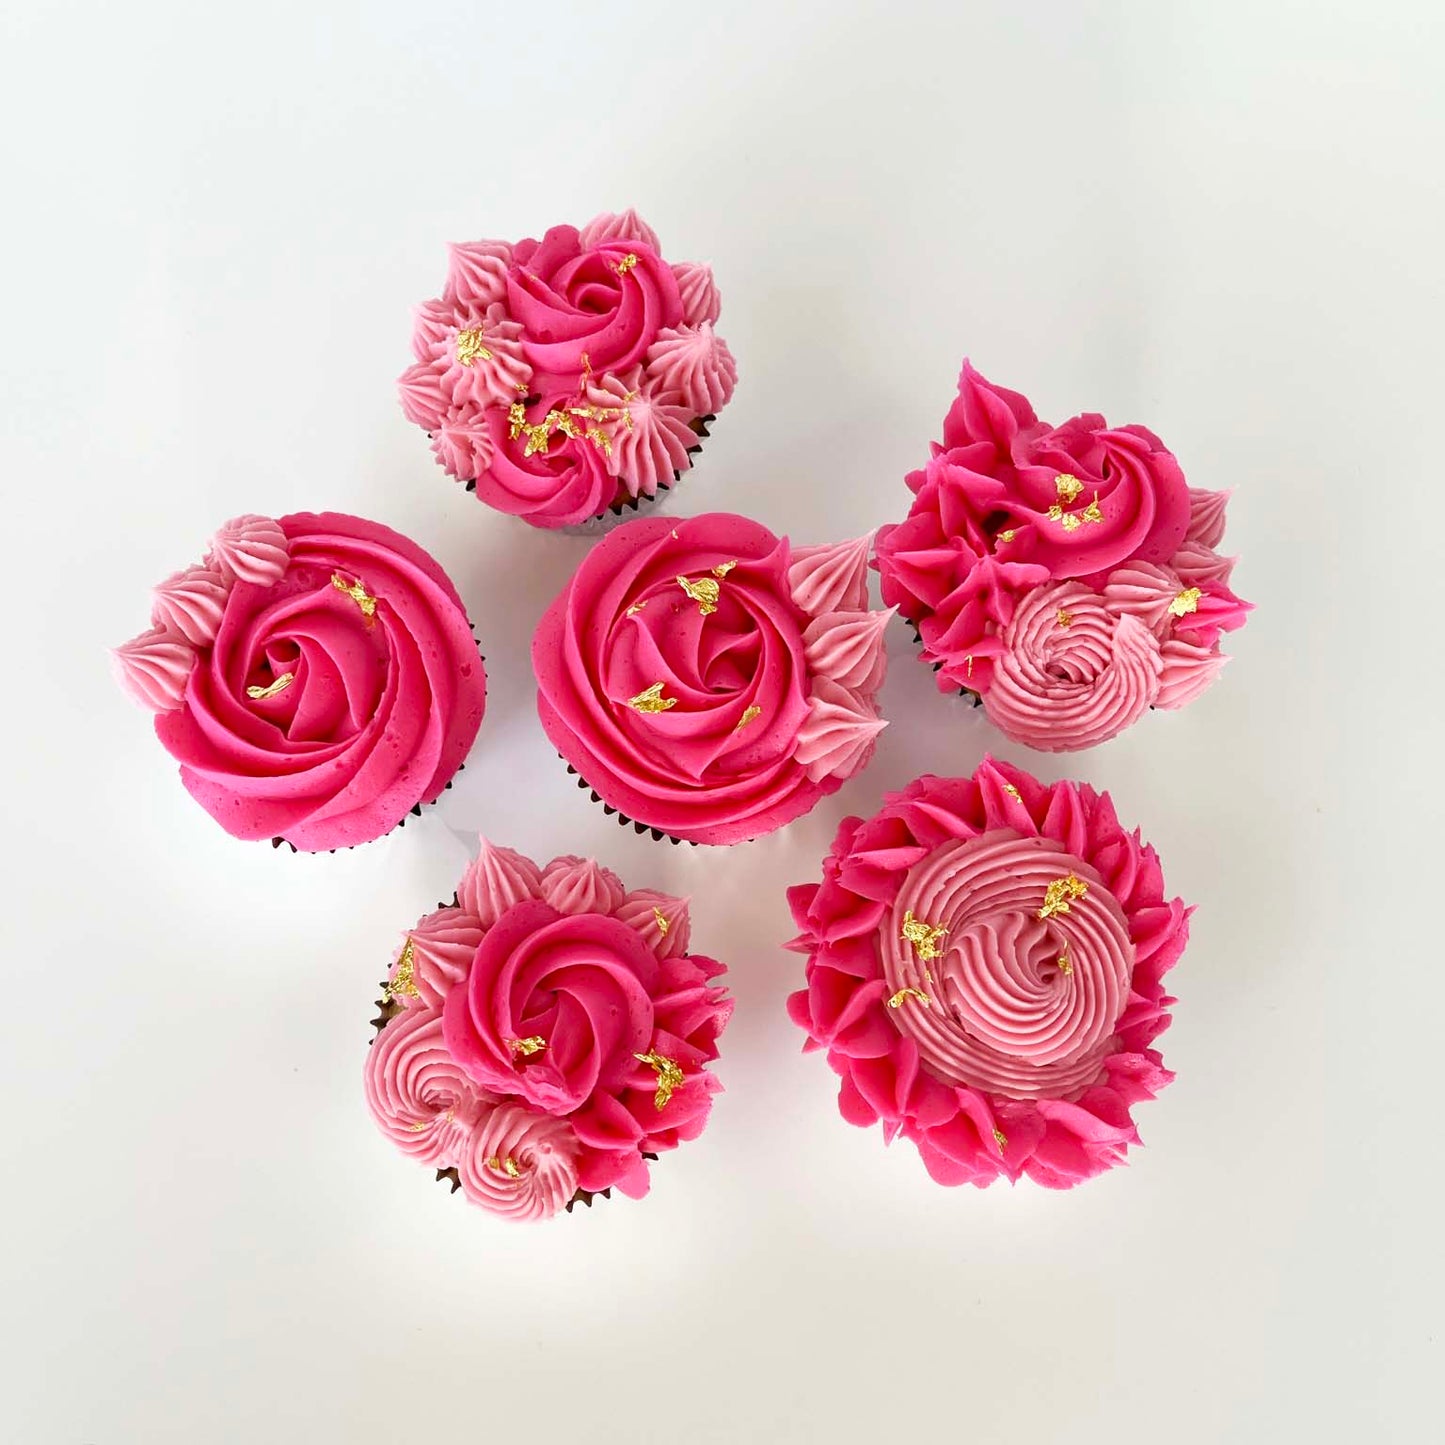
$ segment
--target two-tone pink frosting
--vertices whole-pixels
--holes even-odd
[[[798,550],[753,520],[730,514],[709,514],[673,523],[654,518],[630,523],[600,541],[543,617],[532,642],[539,713],[550,742],[606,804],[640,825],[693,842],[726,844],[770,832],[801,815],[867,764],[884,724],[876,703],[886,664],[882,632],[890,613],[869,611],[867,591],[868,538]]]
[[[379,1128],[400,1150],[442,1171],[451,1171],[468,1200],[512,1220],[542,1219],[606,1189],[641,1198],[649,1189],[648,1159],[702,1133],[720,1085],[710,1068],[733,1004],[715,980],[724,966],[691,952],[687,901],[649,890],[628,891],[614,874],[592,860],[563,855],[540,869],[531,859],[483,840],[457,889],[457,903],[425,916],[405,939],[393,962],[385,992],[389,1017],[368,1054],[364,1077],[368,1106]]]
[[[462,603],[442,568],[415,543],[376,523],[340,514],[300,514],[274,519],[247,514],[219,529],[203,562],[174,575],[155,589],[151,628],[113,652],[117,679],[133,700],[154,713],[157,737],[178,762],[186,790],[234,837],[282,839],[307,852],[353,846],[385,834],[422,802],[434,800],[461,765],[478,731],[485,707],[486,676]]]
[[[1130,1110],[1172,1079],[1153,1043],[1170,1021],[1163,977],[1186,947],[1190,909],[1167,897],[1155,851],[1120,825],[1108,795],[1069,781],[1045,785],[1020,770],[987,758],[970,778],[922,777],[888,798],[876,816],[842,822],[819,882],[790,889],[789,900],[800,934],[788,947],[807,955],[806,987],[789,999],[789,1012],[841,1079],[839,1107],[847,1121],[911,1139],[931,1176],[942,1183],[985,1185],[1002,1176],[1064,1189],[1123,1161],[1127,1149],[1139,1141]]]
[[[990,718],[1009,736],[1046,751],[1078,749],[1111,738],[1152,707],[1177,708],[1199,695],[1224,667],[1220,637],[1243,624],[1250,609],[1228,586],[1235,559],[1220,556],[1227,493],[1189,489],[1174,456],[1153,433],[1140,426],[1111,428],[1096,414],[1080,415],[1054,428],[1038,420],[1025,397],[989,383],[965,361],[957,396],[929,462],[906,479],[916,496],[906,522],[879,530],[876,562],[884,596],[918,630],[923,659],[936,667],[939,690],[964,689],[979,695]]]
[[[412,345],[415,361],[398,381],[403,413],[427,431],[442,468],[472,488],[480,500],[543,528],[573,525],[658,492],[690,466],[707,421],[729,401],[738,377],[734,358],[715,330],[720,300],[709,266],[666,262],[653,229],[630,211],[601,215],[582,228],[555,226],[540,240],[476,242],[452,246],[444,293],[417,308]]]

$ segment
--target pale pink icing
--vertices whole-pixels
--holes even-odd
[[[687,900],[645,889],[630,891],[614,912],[618,919],[643,935],[660,958],[673,958],[687,953],[691,935],[690,909]]]
[[[708,1068],[733,1005],[713,982],[722,965],[689,953],[686,901],[647,890],[625,895],[620,880],[591,860],[561,856],[540,870],[529,858],[482,842],[481,864],[468,867],[457,894],[495,911],[487,924],[461,904],[436,910],[412,928],[390,972],[390,995],[402,1007],[385,1022],[366,1062],[367,1099],[374,1119],[399,1148],[443,1169],[453,1167],[469,1200],[511,1218],[539,1218],[555,1213],[580,1190],[645,1194],[649,1183],[646,1159],[702,1132],[719,1085]],[[659,1095],[660,1059],[679,1071],[667,1095]],[[534,886],[550,894],[562,907],[522,893]]]
[[[154,724],[160,741],[179,762],[184,786],[230,834],[242,838],[280,837],[309,852],[358,844],[389,831],[415,804],[435,798],[460,765],[477,733],[485,703],[485,674],[459,598],[438,564],[412,542],[375,523],[339,514],[298,514],[275,521],[253,516],[230,522],[213,539],[210,565],[232,582],[212,644],[198,652],[174,635],[154,631],[117,650],[122,685],[147,707],[164,708]],[[362,587],[371,615],[336,582]]]
[[[814,679],[810,689],[808,713],[800,725],[793,756],[813,782],[830,777],[846,778],[861,770],[871,758],[877,735],[887,725],[871,705],[854,692],[823,675]]]
[[[736,366],[724,342],[711,330],[719,312],[717,291],[708,267],[662,261],[655,234],[631,211],[600,215],[585,228],[553,227],[540,241],[471,243],[452,247],[446,292],[416,308],[412,337],[415,362],[397,382],[406,419],[426,430],[440,466],[473,489],[479,500],[543,528],[567,527],[651,497],[689,467],[703,430],[699,422],[723,406],[735,387]]]
[[[469,243],[453,243],[448,246],[448,271],[442,299],[446,305],[485,309],[505,299],[507,275],[512,262],[512,248],[509,243],[499,240],[483,240]]]
[[[1211,646],[1205,646],[1180,637],[1166,639],[1160,646],[1161,662],[1160,686],[1154,706],[1170,710],[1178,709],[1193,701],[1213,683],[1230,658],[1219,652],[1217,642]]]
[[[843,611],[863,611],[868,607],[867,572],[873,537],[872,533],[842,542],[795,549],[792,553],[788,574],[789,587],[798,606],[814,616]]]
[[[1007,735],[1043,751],[1073,750],[1102,743],[1142,716],[1157,696],[1161,662],[1158,642],[1144,623],[1131,613],[1116,617],[1101,598],[1080,582],[1062,582],[1038,589],[1024,597],[1002,637],[1004,650],[995,661],[990,685],[983,695],[986,714]],[[1059,613],[1070,619],[1067,626],[1060,622]]]
[[[971,778],[922,778],[890,797],[873,819],[845,819],[823,868],[823,881],[788,891],[801,936],[788,946],[808,955],[807,987],[789,999],[789,1012],[843,1080],[838,1103],[845,1119],[913,1140],[930,1174],[940,1182],[981,1184],[1024,1176],[1063,1189],[1119,1163],[1138,1138],[1129,1110],[1171,1079],[1152,1043],[1169,1022],[1162,976],[1178,960],[1187,939],[1189,909],[1165,898],[1157,856],[1118,823],[1108,796],[1069,782],[1045,785],[1011,766],[986,760]],[[1051,884],[1071,878],[1078,889],[1042,919]],[[929,929],[926,950],[903,930]]]
[[[673,265],[673,271],[681,299],[683,324],[696,327],[706,323],[715,324],[720,317],[721,301],[712,268],[705,263],[680,262]]]
[[[553,859],[540,874],[540,890],[542,898],[552,907],[560,912],[613,914],[620,907],[626,890],[617,875],[591,859],[568,855]]]
[[[389,984],[398,985],[402,959],[409,956],[412,988],[393,992],[393,998],[404,1007],[440,1008],[451,989],[465,978],[480,942],[484,927],[476,916],[464,908],[447,906],[423,917],[399,945],[388,974]]]
[[[541,872],[533,861],[515,850],[492,844],[483,836],[479,841],[479,852],[464,872],[458,888],[458,902],[462,909],[473,915],[484,928],[490,927],[500,916],[517,903],[542,897]]]
[[[633,208],[629,207],[618,213],[601,213],[580,229],[579,238],[581,246],[589,249],[609,240],[639,241],[659,254],[661,249],[658,235],[638,214]]]
[[[216,568],[193,565],[171,576],[153,590],[151,620],[159,630],[180,637],[197,649],[209,644],[219,627],[231,581]]]
[[[867,760],[879,725],[875,698],[864,692],[852,694],[846,719],[819,714],[842,701],[832,692],[812,706],[819,675],[809,666],[804,635],[812,620],[789,584],[791,556],[787,542],[746,518],[714,513],[677,524],[649,518],[619,529],[596,546],[540,622],[532,645],[541,720],[551,742],[607,804],[639,823],[699,842],[728,843],[774,830],[806,811]],[[882,632],[876,632],[873,658],[857,648],[857,619],[840,615],[828,625],[843,634],[835,645],[824,627],[810,637],[816,655],[847,656],[868,682],[882,679]],[[809,597],[829,603],[854,599],[853,567],[814,558],[803,579]],[[718,584],[717,608],[708,612],[680,586],[679,577]],[[631,705],[658,682],[671,705],[659,710]]]
[[[602,449],[607,470],[616,476],[629,494],[651,496],[691,465],[690,450],[699,441],[689,424],[694,411],[666,400],[668,394],[643,390],[641,372],[635,368],[624,379],[609,374],[588,384],[585,403],[596,411],[598,427],[608,441]]]
[[[732,396],[737,377],[736,363],[725,343],[715,335],[710,321],[695,327],[685,325],[663,330],[646,353],[645,374],[661,393],[676,393],[693,416],[718,413]]]
[[[875,696],[882,684],[887,662],[883,633],[895,609],[883,611],[844,611],[822,613],[809,622],[803,633],[805,661],[814,674],[866,696]]]
[[[274,519],[254,514],[247,514],[228,521],[215,533],[211,541],[207,559],[209,566],[227,579],[260,587],[270,586],[285,573],[289,556],[289,543],[282,524]]]
[[[111,651],[112,669],[117,682],[132,701],[153,712],[162,713],[179,708],[183,700],[188,679],[197,659],[196,649],[182,639],[159,628],[155,628],[132,639]]]
[[[461,1190],[471,1202],[512,1221],[531,1222],[553,1217],[572,1199],[578,1189],[577,1157],[580,1145],[568,1121],[543,1115],[515,1104],[503,1103],[484,1115],[455,1161]]]
[[[1171,641],[1170,707],[1198,694],[1219,671],[1217,647],[1222,633],[1241,626],[1251,608],[1228,589],[1232,561],[1213,552],[1223,533],[1226,494],[1188,489],[1173,457],[1153,433],[1142,427],[1109,428],[1098,415],[1083,415],[1052,429],[1037,419],[1025,397],[988,383],[966,361],[957,397],[928,465],[907,478],[916,498],[906,522],[880,530],[877,551],[883,597],[913,623],[940,690],[965,689],[981,695],[992,719],[1012,736],[1049,751],[1087,746],[1113,735],[1157,702],[1161,690],[1159,650]],[[1056,635],[1046,622],[1063,581],[1077,578],[1087,600],[1071,637]],[[1139,633],[1110,619],[1131,616],[1157,645],[1151,650]]]

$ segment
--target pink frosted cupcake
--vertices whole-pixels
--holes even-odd
[[[647,890],[627,892],[616,875],[592,861],[566,855],[540,867],[522,855],[481,840],[479,855],[462,876],[454,904],[423,917],[404,939],[390,971],[364,1076],[368,1104],[379,1129],[403,1152],[430,1166],[475,1204],[512,1220],[539,1220],[616,1188],[633,1199],[648,1193],[650,1160],[703,1132],[719,1083],[709,1070],[733,1004],[712,981],[725,970],[713,960],[689,953],[690,923],[686,901]]]
[[[807,986],[789,999],[789,1012],[841,1079],[840,1112],[860,1127],[881,1121],[886,1141],[901,1134],[915,1144],[931,1177],[944,1184],[987,1185],[1002,1176],[1064,1189],[1120,1163],[1138,1138],[1130,1110],[1172,1079],[1153,1043],[1170,1021],[1162,978],[1186,947],[1190,908],[1167,898],[1155,851],[1120,825],[1108,796],[1071,781],[1045,785],[1018,769],[986,759],[970,778],[922,777],[888,798],[875,817],[844,819],[818,883],[791,888],[788,898],[801,935],[787,946],[807,955]]]
[[[151,628],[112,653],[118,681],[135,701],[155,714],[156,736],[177,761],[186,790],[235,838],[266,839],[311,852],[354,846],[384,835],[449,785],[477,735],[487,697],[484,668],[461,601],[443,569],[417,545],[378,523],[336,513],[302,513],[275,519],[254,515],[238,517],[217,531],[204,561],[167,578],[154,592]]]
[[[413,338],[414,363],[399,379],[402,406],[408,419],[427,430],[439,463],[485,503],[544,528],[562,528],[625,515],[668,488],[689,467],[710,422],[734,392],[737,365],[715,328],[721,305],[708,265],[663,260],[657,236],[633,211],[598,216],[581,229],[556,225],[540,240],[477,242],[453,245],[444,293],[418,307]]]
[[[1221,636],[1243,625],[1250,608],[1228,586],[1235,559],[1220,555],[1228,493],[1190,489],[1173,455],[1143,426],[1109,427],[1099,414],[1080,415],[1054,428],[1038,420],[1025,397],[990,384],[965,361],[958,394],[928,465],[906,478],[916,497],[906,522],[880,530],[876,556],[884,596],[914,626],[941,690],[972,693],[1001,732],[1036,749],[1067,752],[1109,740],[1152,708],[1178,709],[1201,694],[1225,666]]]
[[[549,740],[598,800],[639,831],[698,843],[730,844],[772,832],[810,809],[868,763],[883,722],[876,703],[886,664],[882,634],[890,613],[869,611],[866,586],[869,538],[800,550],[752,520],[730,514],[708,514],[672,524],[653,517],[619,528],[595,547],[541,620],[532,644],[540,717]]]

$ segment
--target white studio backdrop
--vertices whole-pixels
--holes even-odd
[[[0,1439],[33,1445],[514,1439],[616,1442],[1423,1440],[1437,1435],[1440,953],[1440,507],[1442,11],[1432,3],[638,4],[19,4],[0,17],[0,296],[7,619],[3,947],[12,986],[2,1039]],[[493,515],[447,481],[394,402],[414,303],[440,287],[446,240],[525,233],[634,204],[672,255],[713,262],[742,382],[671,510],[743,510],[805,544],[854,534],[900,516],[965,354],[1054,419],[1091,408],[1159,431],[1197,487],[1235,487],[1227,542],[1256,611],[1219,686],[1184,714],[1154,716],[1098,751],[1057,759],[1004,744],[979,715],[938,695],[897,626],[879,758],[835,798],[780,834],[726,852],[658,844],[620,828],[578,790],[536,726],[527,644],[536,619],[590,545]],[[989,748],[1038,772],[1102,785],[1161,852],[1169,886],[1199,907],[1164,1054],[1178,1081],[1137,1115],[1146,1143],[1129,1166],[1071,1192],[934,1187],[913,1152],[839,1119],[833,1078],[783,1012],[801,978],[782,888],[814,876],[837,821],[922,771],[967,772]],[[375,1134],[359,1088],[372,998],[400,932],[451,891],[478,829],[537,856],[593,852],[631,883],[692,895],[697,946],[729,962],[738,1006],[718,1070],[726,1086],[706,1135],[655,1166],[653,1195],[518,1229],[465,1207]],[[373,516],[412,535],[449,569],[479,626],[492,687],[479,745],[441,806],[363,850],[317,858],[231,841],[188,800],[145,722],[110,682],[103,650],[145,625],[148,590],[232,514],[327,507]]]

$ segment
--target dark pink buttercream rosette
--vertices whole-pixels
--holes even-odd
[[[381,1030],[367,1057],[367,1101],[376,1124],[402,1151],[432,1166],[471,1202],[510,1219],[542,1219],[613,1189],[641,1198],[650,1188],[649,1161],[702,1133],[720,1084],[710,1069],[733,1004],[714,981],[724,966],[691,951],[687,901],[648,890],[627,891],[615,874],[591,860],[564,855],[541,867],[519,853],[484,841],[458,886],[456,902],[420,919],[397,952],[385,989]]]
[[[452,246],[444,293],[418,307],[413,337],[414,362],[398,380],[403,413],[429,433],[438,462],[489,505],[543,528],[573,527],[638,507],[674,484],[707,434],[707,425],[732,395],[737,373],[731,353],[714,329],[721,305],[709,266],[665,261],[655,232],[630,210],[600,215],[583,227],[554,226],[539,240],[474,242]]]
[[[1007,764],[986,759],[970,778],[921,777],[889,798],[874,817],[844,819],[823,867],[823,882],[793,887],[788,900],[801,933],[788,947],[807,955],[807,986],[789,998],[789,1012],[842,1080],[838,1103],[845,1120],[864,1127],[881,1121],[887,1141],[901,1134],[915,1144],[930,1175],[940,1183],[985,1185],[1002,1176],[1065,1189],[1121,1162],[1138,1137],[1130,1110],[1172,1079],[1153,1043],[1171,1020],[1162,976],[1178,961],[1187,941],[1190,909],[1166,895],[1155,851],[1120,825],[1108,795],[1069,781],[1048,785]]]
[[[1044,751],[1073,750],[1106,741],[1153,708],[1181,708],[1211,685],[1228,660],[1220,646],[1222,634],[1242,626],[1250,609],[1228,586],[1235,559],[1220,555],[1228,493],[1190,489],[1174,456],[1152,432],[1141,426],[1110,427],[1098,414],[1083,414],[1055,427],[1040,421],[1024,396],[991,384],[965,361],[957,396],[927,465],[906,477],[915,498],[906,521],[879,531],[876,560],[884,597],[912,624],[942,691],[961,689],[978,697],[991,720],[1008,736]]]

